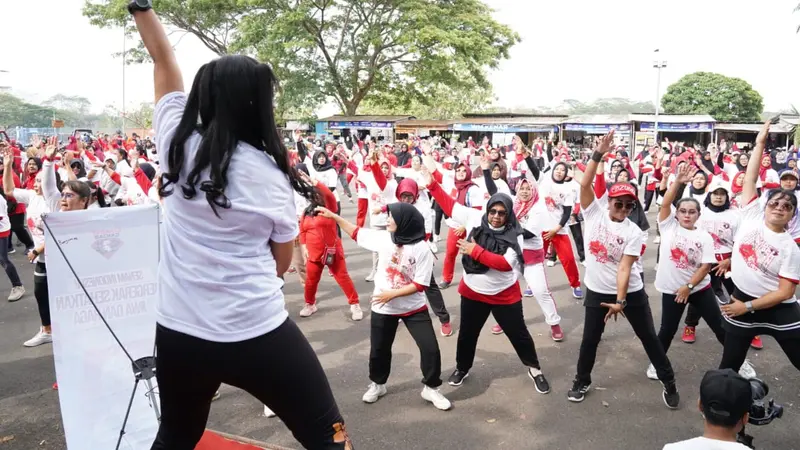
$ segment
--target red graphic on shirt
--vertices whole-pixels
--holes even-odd
[[[545,198],[545,203],[547,208],[549,212],[553,212],[557,210],[559,208],[558,207],[555,201],[552,197],[548,196],[546,197]]]
[[[733,231],[730,224],[726,222],[715,221],[713,222],[703,222],[703,229],[709,233],[714,242],[714,247],[717,251],[724,247],[733,247]]]
[[[43,223],[41,217],[32,218],[28,216],[27,223],[28,228],[33,236],[44,236]]]
[[[594,240],[590,242],[589,247],[590,254],[596,257],[597,262],[604,263],[608,262],[608,252],[605,246],[599,241]]]
[[[621,236],[611,232],[604,223],[599,223],[588,231],[589,239],[589,251],[591,255],[595,257],[596,262],[603,264],[611,264],[616,265],[621,261],[625,245],[625,239]]]
[[[690,267],[689,260],[688,262],[688,257],[682,249],[673,247],[670,252],[670,259],[675,265],[679,269],[685,269]]]
[[[755,230],[743,236],[739,248],[739,252],[742,257],[749,268],[760,272],[768,276],[777,276],[780,268],[779,250],[767,242],[760,230]]]
[[[397,247],[396,249],[390,258],[387,270],[388,280],[393,289],[403,288],[412,282],[414,271],[415,273],[416,260],[412,256],[403,261],[404,251],[404,247]]]

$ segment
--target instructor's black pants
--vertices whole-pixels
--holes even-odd
[[[159,430],[151,450],[193,450],[200,439],[205,428],[213,395],[223,383],[237,387],[251,394],[277,414],[304,448],[314,450],[342,450],[346,448],[344,424],[325,374],[311,346],[293,321],[288,318],[282,325],[267,334],[241,342],[223,343],[204,340],[157,325],[156,332],[158,388],[162,414]]]
[[[711,275],[711,288],[720,304],[724,304],[728,302],[734,290],[735,286],[731,278],[726,278],[718,276],[712,272]],[[689,304],[685,321],[685,326],[694,327],[698,326],[701,315],[695,306],[691,303]]]
[[[442,325],[450,322],[450,315],[445,305],[444,300],[435,278],[435,275],[432,274],[430,284],[425,291],[428,302]]]
[[[11,230],[11,232],[17,236],[18,240],[24,244],[26,249],[32,249],[34,245],[33,241],[27,229],[25,221],[26,213],[21,214],[15,214],[9,215],[9,219]],[[9,236],[8,246],[9,250],[13,248],[11,240],[11,236]]]
[[[650,307],[648,301],[636,301],[634,306],[631,297],[635,295],[645,295],[643,290],[628,294],[628,305],[624,310],[624,314],[640,341],[650,361],[656,369],[659,379],[663,382],[674,382],[674,374],[671,364],[656,334]],[[592,371],[596,360],[597,349],[606,325],[604,321],[607,312],[607,308],[596,306],[586,306],[585,310],[584,329],[578,359],[576,380],[590,384]],[[586,301],[596,305],[601,301],[607,303],[615,303],[615,295],[599,294],[587,289]],[[593,302],[591,301],[599,297],[599,301]]]
[[[496,305],[473,300],[461,296],[461,320],[458,337],[456,358],[457,364],[457,369],[463,372],[469,372],[473,364],[478,340],[482,328],[491,313],[511,343],[520,359],[525,366],[537,369],[541,369],[533,340],[525,324],[521,299],[515,303],[507,305]]]

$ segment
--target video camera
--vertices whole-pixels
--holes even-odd
[[[753,402],[749,411],[749,418],[748,423],[752,425],[759,426],[767,425],[777,418],[781,418],[784,410],[783,406],[775,404],[773,399],[765,400],[769,392],[769,388],[767,384],[759,379],[755,378],[750,380],[751,389]],[[752,449],[755,449],[753,442],[754,437],[746,434],[744,426],[737,435],[737,442],[738,442]]]

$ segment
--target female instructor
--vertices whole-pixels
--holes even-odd
[[[159,299],[156,313],[157,379],[162,411],[160,427],[152,449],[193,450],[203,434],[213,395],[222,382],[242,389],[256,397],[280,417],[303,447],[310,449],[347,449],[352,447],[326,377],[314,351],[286,311],[280,278],[290,265],[294,239],[299,234],[292,189],[310,199],[312,191],[289,166],[288,154],[279,138],[273,114],[274,75],[269,67],[245,56],[226,56],[205,64],[198,71],[188,97],[183,91],[182,76],[171,46],[149,0],[137,0],[129,6],[143,42],[153,60],[155,96],[154,125],[163,173],[159,192],[169,213],[164,216],[159,273]]]

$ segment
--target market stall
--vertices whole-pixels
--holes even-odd
[[[633,128],[629,117],[626,113],[625,115],[577,115],[569,116],[564,122],[562,128],[563,132],[562,139],[575,146],[587,148],[591,148],[593,139],[597,136],[606,134],[612,130],[615,130],[615,141],[617,145],[630,146],[632,139],[632,132]]]
[[[694,144],[708,145],[712,141],[715,119],[709,115],[676,115],[662,114],[658,116],[647,114],[630,114],[630,120],[634,123],[635,131],[652,133],[657,131],[659,140],[666,138],[671,141],[684,142],[689,145]]]
[[[393,142],[395,133],[395,126],[397,122],[414,119],[414,116],[404,115],[361,115],[349,116],[336,115],[318,120],[316,126],[316,133],[318,138],[323,135],[335,138],[353,136],[357,136],[358,140],[362,140],[368,135],[378,141]]]
[[[475,142],[480,142],[484,136],[488,137],[495,146],[509,145],[515,135],[519,136],[526,145],[530,145],[537,139],[553,140],[558,136],[561,121],[568,116],[538,115],[508,114],[489,114],[485,115],[473,114],[465,114],[465,118],[454,121],[453,126],[454,131],[461,141],[465,141],[471,137]]]

